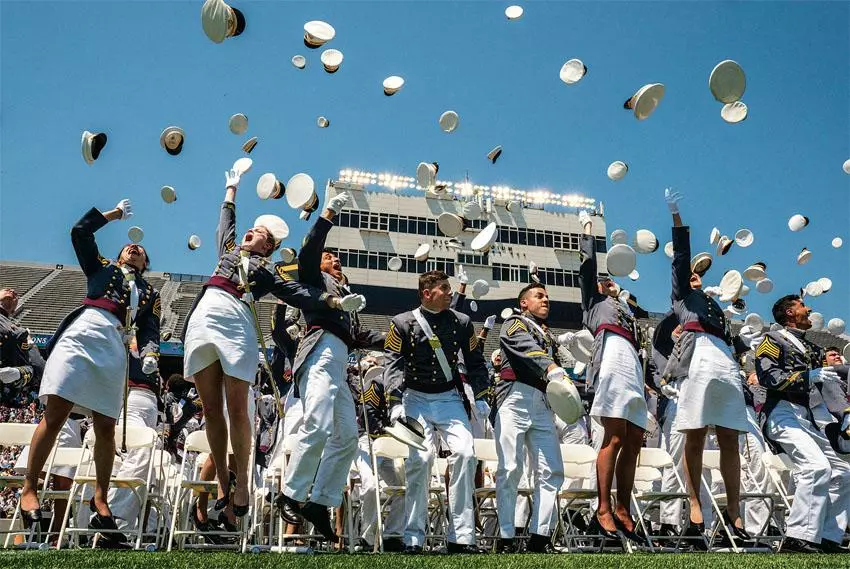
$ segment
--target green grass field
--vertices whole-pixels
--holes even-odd
[[[325,554],[306,555],[286,554],[253,554],[185,552],[157,552],[64,551],[60,552],[0,552],[0,567],[19,569],[70,569],[74,568],[99,569],[203,569],[224,567],[228,569],[293,568],[304,569],[561,569],[651,568],[656,569],[766,569],[781,568],[808,569],[837,567],[850,568],[850,555],[702,554],[572,554],[550,555],[483,555],[479,556],[441,555],[407,556],[396,554],[371,555]]]

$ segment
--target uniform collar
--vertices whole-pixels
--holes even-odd
[[[806,331],[795,328],[787,327],[786,325],[785,330],[786,330],[794,335],[798,338],[801,339],[805,339],[805,332]]]
[[[423,305],[420,305],[420,309],[423,314],[428,314],[435,315],[439,314],[444,311],[439,311],[439,312],[431,310],[427,308]]]

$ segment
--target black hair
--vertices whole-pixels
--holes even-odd
[[[546,287],[541,283],[536,282],[532,282],[522,288],[517,297],[518,304],[522,300],[527,293],[532,290],[538,288],[546,290]]]
[[[116,259],[116,260],[120,260],[121,255],[127,247],[132,245],[136,245],[141,248],[144,252],[146,261],[145,262],[145,267],[139,273],[143,274],[150,269],[151,262],[149,254],[147,249],[143,246],[138,244],[133,243],[129,243],[122,246]]]
[[[776,301],[772,308],[772,314],[775,321],[781,325],[786,325],[787,319],[785,312],[787,309],[792,307],[795,301],[801,301],[801,296],[794,294],[784,296]]]

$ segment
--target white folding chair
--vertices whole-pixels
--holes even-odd
[[[172,507],[171,529],[167,550],[171,551],[175,543],[179,549],[237,549],[243,552],[247,549],[247,532],[242,529],[232,532],[223,530],[205,532],[210,536],[222,536],[237,539],[233,544],[222,544],[189,542],[189,537],[200,537],[192,522],[194,502],[191,498],[203,492],[216,497],[218,490],[217,480],[207,481],[199,479],[201,467],[211,451],[205,430],[200,430],[189,434],[184,444],[184,453],[179,472],[179,481],[175,486],[175,491]],[[249,475],[249,492],[253,492],[252,485],[253,477]],[[194,457],[194,466],[190,468],[189,461]],[[228,443],[228,452],[232,454],[232,449]],[[253,455],[253,444],[250,454]]]
[[[673,491],[654,491],[650,489],[642,489],[636,484],[632,494],[632,502],[638,514],[638,521],[649,539],[651,551],[655,551],[654,539],[670,539],[664,535],[653,534],[651,524],[647,523],[652,510],[660,509],[662,503],[674,500],[682,502],[682,512],[689,512],[689,496],[684,482],[679,475],[672,458],[666,450],[659,448],[641,448],[636,469],[636,481],[655,483],[660,483],[663,476],[664,469],[671,469],[675,478],[676,486]],[[686,525],[682,519],[679,525],[684,529],[676,539],[672,550],[677,551],[683,540],[701,540],[707,546],[704,538],[700,536],[684,536]]]
[[[36,424],[14,423],[0,423],[0,447],[29,446],[37,426]],[[0,535],[5,535],[4,548],[9,547],[11,539],[18,535],[25,535],[29,536],[27,543],[32,542],[31,528],[24,528],[20,522],[20,506],[18,502],[11,519],[0,531]],[[9,489],[18,490],[23,487],[25,477],[20,475],[8,475],[2,474],[0,478],[0,490]]]
[[[704,450],[703,457],[703,473],[701,477],[701,482],[709,496],[714,514],[714,520],[708,536],[709,546],[713,545],[720,531],[724,532],[731,545],[731,549],[736,553],[740,552],[745,548],[744,544],[738,542],[723,520],[723,515],[727,500],[726,492],[712,492],[712,486],[705,474],[706,469],[713,478],[721,478],[720,473],[720,450]],[[773,511],[774,498],[772,494],[764,493],[748,493],[740,492],[740,500],[743,504],[744,500],[755,499],[763,500],[767,502],[771,511]],[[747,551],[773,551],[768,547],[746,547]],[[714,548],[719,551],[724,548]]]
[[[410,451],[409,446],[388,436],[382,436],[372,441],[372,448],[376,457],[390,460],[394,463],[408,459]],[[374,472],[375,484],[379,490],[377,494],[378,505],[377,512],[382,518],[386,515],[390,499],[395,498],[403,500],[406,493],[406,485],[381,485],[380,472]],[[372,492],[365,496],[361,491],[360,501],[376,500],[376,493]],[[399,535],[390,535],[385,532],[381,537],[381,541],[386,537],[404,537]]]
[[[129,426],[126,432],[126,446],[127,450],[148,449],[147,461],[148,465],[145,478],[111,476],[110,487],[128,489],[139,503],[139,513],[136,523],[137,527],[134,548],[139,549],[142,543],[142,536],[145,524],[149,490],[153,482],[154,462],[153,457],[157,434],[155,430],[149,427]],[[96,475],[93,471],[94,467],[93,454],[96,441],[94,429],[90,429],[86,435],[82,452],[68,497],[69,506],[80,492],[80,507],[83,512],[88,506],[84,501],[86,487],[96,485]],[[68,527],[71,507],[66,509],[56,549],[61,547],[63,538],[66,533],[76,540],[82,534],[94,535],[99,533],[106,535],[120,532],[116,530],[96,530],[79,527]],[[115,428],[114,437],[116,448],[120,448],[124,439],[123,428]],[[92,540],[94,546],[96,540]]]

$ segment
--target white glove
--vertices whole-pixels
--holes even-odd
[[[566,371],[561,367],[554,367],[551,371],[547,372],[547,381],[558,381],[565,380],[569,381],[566,375]]]
[[[490,414],[490,407],[486,401],[480,400],[476,400],[475,404],[478,416],[482,420],[487,418]]]
[[[558,336],[557,339],[558,344],[565,347],[572,343],[573,339],[574,341],[575,333],[573,332],[567,332]]]
[[[400,418],[405,416],[405,412],[403,404],[398,404],[391,409],[390,414],[390,422],[392,423],[396,421]]]
[[[665,190],[665,201],[667,202],[668,208],[672,214],[679,214],[679,209],[678,204],[682,197],[680,193],[673,191],[670,187]]]
[[[718,286],[709,286],[711,287],[706,287],[702,289],[704,293],[708,296],[713,297],[722,295],[722,289]]]
[[[588,223],[592,225],[592,221],[589,213],[585,210],[581,210],[578,216],[579,222],[583,230]]]
[[[661,386],[660,390],[663,395],[668,398],[674,400],[678,399],[679,394],[679,390],[673,385],[666,384]]]
[[[4,367],[0,369],[0,382],[6,384],[13,383],[19,380],[21,376],[20,370],[14,367]]]
[[[254,297],[252,292],[246,292],[244,293],[243,293],[241,298],[243,302],[247,303],[251,303],[254,302]]]
[[[809,373],[809,381],[813,384],[821,384],[827,381],[839,381],[840,377],[834,370],[832,367],[825,367],[812,370]]]
[[[126,220],[133,216],[132,207],[131,203],[129,199],[123,199],[117,203],[115,207],[121,211],[121,220]]]
[[[260,365],[264,365],[267,363],[267,359],[265,354],[262,350],[258,352],[259,358],[259,363]]]
[[[460,284],[464,285],[468,284],[468,275],[460,264],[457,271],[456,276]]]
[[[340,309],[346,312],[358,312],[364,308],[366,303],[364,295],[354,294],[350,294],[340,299]]]
[[[490,330],[494,327],[496,319],[496,315],[490,315],[485,319],[484,328],[484,329],[489,330]]]
[[[339,214],[345,206],[349,200],[349,196],[345,191],[335,196],[328,201],[326,208],[332,211],[336,214]]]
[[[147,375],[154,373],[158,368],[158,361],[156,357],[148,355],[144,358],[142,362],[142,372]]]
[[[293,324],[286,328],[287,335],[288,334],[293,340],[297,339],[298,336],[300,332],[300,328],[298,324]]]
[[[238,189],[241,177],[240,173],[236,169],[232,169],[225,172],[226,184],[225,188],[233,188],[234,190]]]

